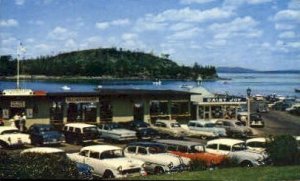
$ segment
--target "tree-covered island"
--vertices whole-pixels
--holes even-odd
[[[202,66],[196,63],[192,66],[179,65],[173,61],[169,59],[169,55],[165,54],[160,56],[156,56],[150,53],[125,50],[114,48],[100,48],[96,49],[84,50],[63,53],[53,56],[42,56],[32,59],[27,59],[20,61],[21,68],[20,70],[20,74],[25,75],[31,75],[28,77],[43,77],[35,75],[42,75],[46,77],[56,76],[65,78],[72,77],[92,77],[102,79],[189,79],[195,80],[200,76],[204,79],[214,79],[218,78],[215,67],[211,66]],[[8,55],[0,57],[0,76],[3,78],[16,75],[17,70],[17,60]]]

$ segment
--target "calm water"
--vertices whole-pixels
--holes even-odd
[[[228,93],[228,94],[245,96],[247,87],[248,88],[249,86],[252,90],[252,94],[259,94],[266,95],[274,93],[281,95],[288,96],[295,96],[300,97],[300,93],[295,93],[294,90],[296,88],[300,88],[300,74],[266,74],[248,73],[240,74],[220,73],[219,76],[225,78],[229,78],[232,80],[207,81],[203,82],[202,86],[206,88],[210,91],[216,93]],[[197,83],[193,81],[166,81],[162,80],[162,84],[159,86],[153,85],[152,81],[130,81],[108,80],[106,81],[88,81],[76,83],[66,82],[33,81],[21,81],[19,85],[23,88],[29,88],[35,90],[45,90],[49,92],[59,92],[64,91],[60,88],[65,85],[69,86],[72,89],[69,91],[93,91],[98,85],[102,85],[103,88],[116,88],[120,89],[124,88],[145,89],[154,89],[158,90],[162,89],[181,90],[187,90],[180,86],[184,84],[193,86],[197,86]],[[0,90],[7,89],[16,88],[16,83],[12,81],[0,81]]]

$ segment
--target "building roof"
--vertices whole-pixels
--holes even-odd
[[[112,150],[118,150],[122,149],[121,147],[110,145],[90,145],[92,146],[87,146],[82,148],[81,151],[84,150],[88,150],[103,153],[101,152]]]
[[[199,87],[195,87],[189,90],[190,94],[191,93],[201,94],[202,97],[212,97],[216,96],[214,94],[210,92],[206,89],[204,87],[198,86]]]
[[[215,144],[213,143],[217,144],[221,144],[230,145],[230,146],[235,144],[244,143],[244,141],[242,140],[234,139],[226,138],[223,138],[219,139],[215,139],[207,142],[207,144]]]

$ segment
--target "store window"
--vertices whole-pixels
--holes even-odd
[[[234,106],[227,106],[225,109],[225,119],[235,119],[236,117],[236,108],[238,107]]]
[[[164,115],[169,114],[168,111],[168,102],[166,101],[151,101],[150,106],[150,114],[153,115]]]
[[[50,108],[50,122],[55,123],[63,123],[63,103],[59,101],[55,102],[53,102],[51,107]]]
[[[171,114],[187,114],[189,113],[188,106],[188,102],[172,102],[171,107]]]
[[[199,116],[199,119],[204,119],[204,106],[199,106],[198,112]]]
[[[97,112],[95,103],[69,103],[68,106],[67,113],[68,111],[67,120],[69,122],[96,122]]]
[[[212,118],[214,119],[217,118],[223,118],[223,114],[222,107],[220,106],[212,106],[211,109]]]

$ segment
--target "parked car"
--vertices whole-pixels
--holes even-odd
[[[118,141],[124,141],[137,140],[136,133],[135,131],[129,130],[124,128],[121,124],[115,123],[106,123],[104,124],[98,125],[98,131],[101,132],[102,139],[103,138],[107,140]]]
[[[188,170],[190,167],[190,159],[183,157],[178,156],[168,153],[167,152],[164,145],[159,143],[151,142],[134,142],[136,143],[131,143],[126,146],[123,151],[125,156],[129,158],[132,158],[141,160],[145,162],[145,170],[149,173],[159,174],[167,172],[175,172],[179,171]]]
[[[68,158],[65,151],[61,149],[49,147],[36,147],[32,148],[29,148],[22,151],[21,154],[22,155],[30,153],[45,154],[53,154]],[[93,174],[94,170],[93,167],[90,166],[86,164],[82,163],[80,163],[76,162],[76,167],[78,171],[79,175],[79,179],[85,179],[89,180],[93,179]]]
[[[234,120],[217,120],[215,123],[217,127],[225,128],[226,132],[227,135],[231,137],[247,137],[253,135],[252,130],[248,127],[243,125],[240,121]]]
[[[192,120],[188,122],[188,128],[191,130],[207,133],[211,133],[213,135],[210,137],[222,137],[227,136],[225,128],[216,127],[215,123],[214,123],[210,121],[194,120]]]
[[[156,141],[157,142],[166,145],[166,149],[171,153],[179,156],[189,158],[192,160],[199,160],[205,162],[206,166],[211,167],[219,165],[228,158],[225,157],[227,156],[222,155],[218,155],[206,152],[205,149],[205,145],[200,143],[191,141],[173,140],[165,140],[161,139]]]
[[[21,133],[20,132],[16,127],[6,126],[1,126],[0,129],[0,148],[5,148],[17,146],[23,146],[26,144],[30,144],[31,142],[30,137],[29,139],[29,134]]]
[[[156,120],[155,124],[151,126],[153,127],[152,128],[156,130],[161,133],[162,137],[168,137],[181,138],[181,139],[188,135],[185,129],[183,129],[179,123],[175,120]]]
[[[261,115],[257,113],[251,113],[250,116],[250,126],[253,127],[264,127],[265,123],[264,124],[264,120],[263,120]]]
[[[267,161],[268,157],[265,153],[262,153],[256,152],[252,150],[247,149],[245,142],[241,140],[234,139],[222,138],[223,139],[218,139],[212,140],[207,142],[206,147],[206,151],[210,153],[229,156],[228,157],[228,158],[234,161],[239,165],[244,167],[248,167],[265,165]]]
[[[45,145],[56,144],[60,144],[65,142],[65,138],[64,134],[58,131],[54,128],[54,126],[47,124],[34,124],[29,127],[28,132],[30,136],[31,142],[31,144],[36,145]]]
[[[259,152],[265,151],[266,147],[266,145],[267,139],[263,137],[257,137],[259,138],[255,138],[247,139],[246,141],[246,145],[248,149],[256,151],[261,151]]]
[[[96,141],[101,141],[101,135],[98,130],[97,126],[83,123],[67,123],[63,128],[63,130],[65,137],[67,143],[83,144]]]
[[[76,162],[83,163],[87,164],[94,168],[94,174],[101,177],[106,178],[119,178],[131,176],[140,176],[146,175],[144,168],[145,165],[143,161],[135,159],[129,158],[124,157],[123,153],[122,148],[116,146],[108,145],[95,145],[91,146],[83,147],[78,153],[66,154],[70,159]]]
[[[160,138],[160,135],[158,131],[152,128],[151,128],[149,124],[143,121],[133,120],[134,121],[124,122],[121,124],[126,128],[130,130],[136,131],[136,135],[138,139],[149,140],[155,139],[156,138]]]

